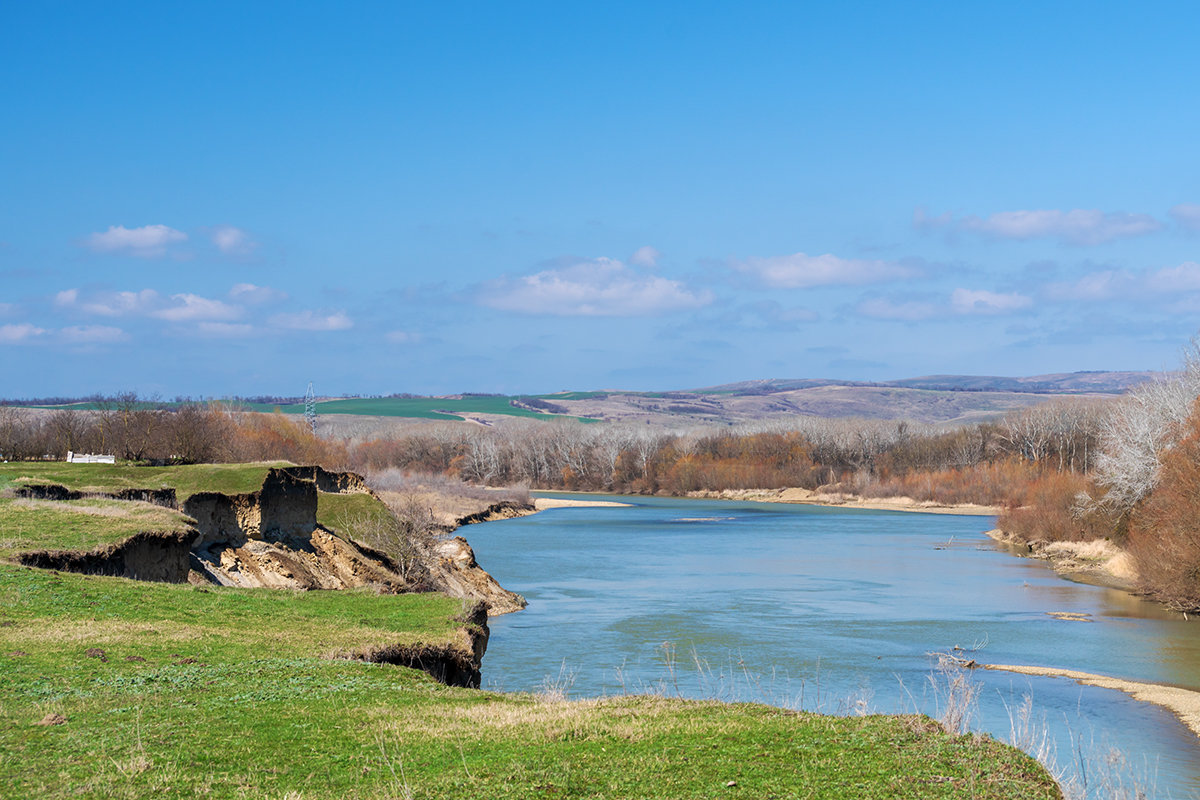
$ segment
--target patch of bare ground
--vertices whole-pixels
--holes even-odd
[[[1121,691],[1140,701],[1158,705],[1171,711],[1196,735],[1200,737],[1200,692],[1173,686],[1136,681],[1074,670],[1035,666],[988,664],[983,667],[990,670],[1000,670],[1029,675],[1066,678],[1074,680],[1080,684]]]

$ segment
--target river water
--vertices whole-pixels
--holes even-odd
[[[1200,689],[1200,624],[1119,591],[1065,581],[1039,561],[1016,557],[984,536],[993,518],[722,501],[587,495],[631,503],[631,508],[556,508],[532,516],[475,525],[466,530],[480,565],[530,602],[525,611],[495,618],[483,670],[485,688],[509,691],[562,691],[572,698],[652,691],[681,696],[755,701],[833,713],[921,711],[936,716],[946,707],[947,681],[932,653],[948,652],[983,663],[1049,666]],[[972,727],[1009,742],[1030,697],[1029,731],[1047,740],[1059,768],[1095,798],[1141,787],[1152,798],[1200,798],[1200,741],[1169,712],[1112,690],[1081,686],[1069,680],[972,669],[964,675],[979,689]],[[1073,612],[1083,620],[1055,619],[1050,612]]]

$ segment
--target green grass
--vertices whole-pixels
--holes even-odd
[[[573,797],[1056,798],[1047,775],[1028,758],[992,741],[946,735],[922,717],[832,718],[759,706],[633,697],[574,703],[441,687],[414,670],[323,658],[331,653],[375,644],[453,639],[460,602],[436,595],[378,596],[361,591],[303,593],[139,583],[122,579],[75,576],[0,564],[0,797],[41,797],[490,798]],[[37,725],[49,713],[66,717],[61,725]]]
[[[836,718],[758,706],[637,696],[567,703],[534,696],[446,688],[414,669],[344,660],[344,655],[392,645],[463,646],[462,601],[435,594],[379,595],[368,589],[302,592],[153,583],[43,571],[0,562],[0,797],[283,798],[290,800],[431,798],[1058,798],[1049,776],[1030,758],[992,740],[950,736],[924,717]],[[28,548],[93,547],[145,529],[151,521],[119,513],[121,507],[165,515],[160,524],[177,524],[176,512],[113,501],[84,500],[61,504],[0,499],[0,555]],[[174,485],[183,493],[211,488],[245,492],[259,487],[266,465],[146,468],[93,465],[7,464],[0,479],[52,480],[75,488]],[[318,516],[326,525],[388,513],[371,495],[320,495]],[[53,714],[62,724],[38,724]]]
[[[119,543],[140,532],[187,530],[193,522],[180,512],[147,504],[94,499],[62,502],[0,498],[0,558],[9,558],[18,553],[36,550],[63,550],[88,551],[98,547]]]
[[[175,487],[180,504],[192,494],[202,491],[214,491],[232,494],[253,492],[260,489],[270,467],[289,466],[288,462],[261,462],[241,464],[206,464],[163,467],[147,467],[124,464],[77,464],[61,462],[11,462],[0,464],[0,482],[24,484],[55,483],[77,490],[111,491],[127,488],[150,488]]]

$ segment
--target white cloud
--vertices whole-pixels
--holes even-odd
[[[172,295],[171,299],[175,304],[152,311],[150,316],[174,322],[193,321],[230,320],[241,316],[242,309],[217,300],[205,298],[197,295],[184,293]]]
[[[300,312],[275,314],[268,321],[273,327],[294,330],[325,331],[333,331],[349,329],[353,326],[353,322],[342,310],[329,314],[323,314],[309,310],[305,310]]]
[[[476,297],[479,304],[507,311],[565,316],[643,316],[704,306],[712,302],[712,293],[705,291],[693,291],[678,281],[639,272],[614,259],[601,257],[517,278],[504,277],[481,286]]]
[[[1185,262],[1177,266],[1162,268],[1148,275],[1147,286],[1152,291],[1162,293],[1189,292],[1200,290],[1200,264],[1193,262]]]
[[[875,260],[859,260],[845,259],[829,254],[814,257],[802,252],[790,255],[747,259],[733,264],[734,268],[742,272],[752,274],[767,285],[776,288],[805,288],[830,285],[856,285],[894,280],[916,276],[919,271],[894,262]]]
[[[385,336],[386,340],[393,343],[402,344],[412,344],[419,343],[423,338],[420,333],[398,330],[389,332]]]
[[[960,314],[1000,314],[1013,312],[1031,306],[1033,301],[1030,297],[1016,293],[998,293],[985,290],[973,290],[958,288],[951,293],[951,307],[954,312]]]
[[[911,321],[928,319],[939,314],[939,308],[935,303],[924,301],[910,301],[894,302],[885,298],[870,298],[860,302],[856,308],[859,313],[865,316],[881,319]]]
[[[57,293],[54,300],[55,305],[62,307],[68,307],[73,305],[77,302],[78,294],[78,289],[63,290]]]
[[[120,226],[111,226],[104,232],[91,234],[84,239],[84,246],[94,252],[105,253],[122,253],[143,258],[153,258],[165,255],[169,246],[187,240],[187,234],[164,225],[156,224],[131,229]]]
[[[225,338],[244,338],[256,333],[253,325],[242,323],[214,322],[201,322],[195,327],[199,333],[206,336]]]
[[[1014,240],[1049,238],[1080,245],[1095,245],[1118,239],[1148,234],[1162,229],[1162,223],[1150,215],[1083,209],[1063,211],[1062,209],[1000,211],[983,218],[972,214],[955,220],[949,213],[932,218],[920,210],[914,215],[914,225],[920,229],[946,228],[952,231],[969,232],[999,239]]]
[[[24,342],[37,337],[41,336],[46,333],[45,329],[40,328],[28,323],[21,323],[17,324],[8,324],[0,326],[0,344],[12,344]]]
[[[209,229],[209,235],[214,245],[223,253],[227,255],[242,256],[250,255],[258,247],[258,243],[252,240],[246,231],[230,225],[221,225]]]
[[[76,308],[88,314],[111,317],[149,313],[161,303],[161,298],[156,291],[149,289],[138,291],[102,292],[88,299],[81,299],[79,289],[70,289],[56,293],[54,302],[56,306],[63,308]]]
[[[629,259],[631,265],[649,268],[654,268],[661,257],[661,253],[653,247],[649,246],[644,246],[639,248],[633,253]]]
[[[1101,270],[1086,274],[1072,282],[1055,282],[1046,286],[1046,294],[1053,299],[1071,301],[1099,301],[1119,299],[1133,300],[1164,295],[1175,295],[1200,291],[1200,262],[1184,262],[1176,266],[1144,271],[1117,270]]]
[[[1186,229],[1193,230],[1200,230],[1200,204],[1192,204],[1186,203],[1177,205],[1170,209],[1168,213],[1177,224]]]
[[[128,335],[121,329],[116,327],[99,325],[91,325],[89,326],[74,326],[63,328],[59,333],[60,339],[69,344],[102,344],[113,343],[128,340]]]
[[[258,286],[250,283],[239,283],[232,287],[229,293],[229,297],[236,302],[251,304],[262,304],[286,300],[288,296],[286,292],[269,287]]]

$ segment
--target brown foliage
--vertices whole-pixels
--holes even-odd
[[[1100,494],[1091,479],[1078,474],[1065,472],[1046,472],[1035,479],[1027,486],[1019,502],[1015,502],[1000,517],[997,524],[1006,533],[1023,542],[1044,541],[1083,541],[1107,537],[1114,532],[1114,520],[1102,509],[1087,500]]]
[[[1187,420],[1185,436],[1163,456],[1158,485],[1145,501],[1133,511],[1128,528],[1128,548],[1145,589],[1156,598],[1175,608],[1191,611],[1200,610],[1200,407]]]

